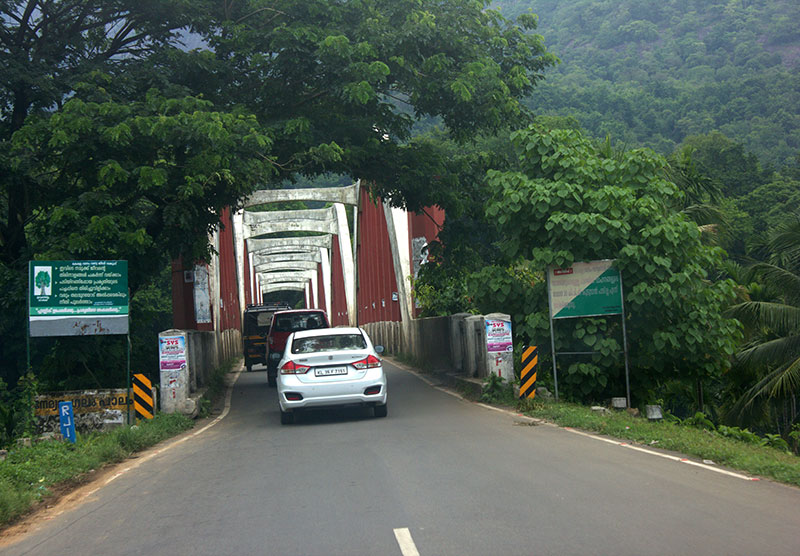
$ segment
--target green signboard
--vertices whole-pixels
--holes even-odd
[[[622,314],[622,292],[620,272],[612,266],[613,260],[603,260],[576,264],[567,268],[548,268],[551,319]]]
[[[31,336],[95,335],[100,334],[127,334],[129,309],[127,261],[29,261],[29,313]]]

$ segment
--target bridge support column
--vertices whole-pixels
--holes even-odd
[[[338,239],[342,262],[342,270],[343,274],[349,326],[356,326],[356,289],[354,261],[353,252],[346,212],[344,204],[337,203],[334,205],[336,212],[336,216],[338,231]]]

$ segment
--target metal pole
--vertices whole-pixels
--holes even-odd
[[[622,322],[623,344],[624,352],[625,374],[626,384],[626,390],[627,408],[631,407],[630,385],[629,376],[629,364],[626,325],[626,319],[624,305],[624,297],[622,275],[620,271],[620,295],[622,303],[622,310],[621,314]]]
[[[553,365],[554,389],[556,403],[559,400],[558,389],[556,355],[554,339],[554,325],[552,315],[552,301],[550,298],[550,281],[549,268],[547,272],[548,306],[551,340],[551,350]]]
[[[27,308],[26,321],[27,319],[26,332],[26,373],[31,370],[30,353],[30,304],[31,294],[30,290],[32,282],[32,265],[29,261],[28,272],[28,283],[26,303]]]
[[[132,405],[131,401],[131,378],[130,361],[131,347],[130,336],[130,332],[126,333],[127,357],[127,412],[126,410],[127,418],[127,422],[129,426],[131,423],[131,409]]]

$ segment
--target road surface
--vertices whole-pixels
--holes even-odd
[[[122,465],[111,481],[60,514],[42,522],[12,544],[0,542],[1,554],[162,555],[396,555],[400,556],[531,555],[800,555],[800,489],[765,481],[751,481],[637,451],[549,425],[532,426],[529,421],[458,398],[387,362],[389,385],[389,417],[375,420],[369,410],[358,408],[306,414],[294,425],[280,426],[276,390],[267,387],[265,372],[242,373],[234,387],[228,416],[206,430]]]

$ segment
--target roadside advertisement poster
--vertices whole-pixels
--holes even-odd
[[[548,268],[549,298],[551,315],[551,319],[622,314],[622,297],[621,278],[618,270],[612,266],[613,260],[601,260],[583,263],[576,263],[567,268]]]
[[[129,307],[127,261],[61,261],[29,261],[29,319],[32,336],[98,335],[107,334],[128,334]]]
[[[501,320],[485,319],[487,350],[489,352],[512,352],[513,348],[512,329],[510,321]]]
[[[170,371],[184,369],[186,366],[186,337],[181,335],[179,336],[159,336],[159,357],[160,371]]]
[[[209,286],[209,275],[207,267],[199,265],[194,266],[194,283],[193,292],[195,315],[195,321],[199,324],[206,324],[211,323],[211,312]]]

